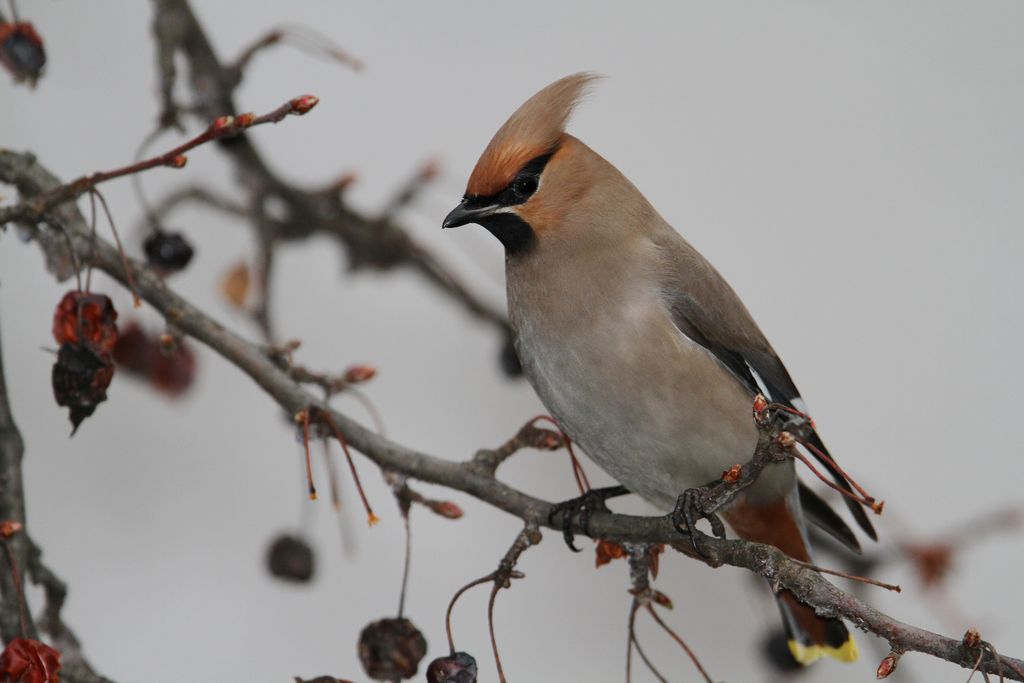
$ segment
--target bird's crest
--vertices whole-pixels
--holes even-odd
[[[564,136],[566,123],[574,107],[585,93],[588,85],[598,77],[594,74],[584,72],[571,75],[554,82],[535,94],[517,109],[493,137],[474,168],[467,186],[466,195],[489,196],[500,191],[508,185],[524,165],[536,157],[553,152],[558,146]]]

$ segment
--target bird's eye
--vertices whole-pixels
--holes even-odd
[[[514,186],[515,191],[521,196],[528,197],[535,193],[538,188],[538,180],[536,176],[528,175],[519,178],[515,181]]]

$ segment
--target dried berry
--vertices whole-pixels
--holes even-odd
[[[106,400],[106,390],[111,381],[114,369],[109,357],[104,358],[97,355],[88,347],[65,343],[60,348],[57,361],[53,367],[51,380],[55,398],[59,406],[69,407],[69,417],[73,427],[72,436],[83,420],[93,414],[97,405]]]
[[[69,407],[74,434],[81,422],[95,411],[96,406],[106,399],[106,391],[114,372],[111,355],[118,338],[116,322],[117,314],[109,298],[104,295],[72,290],[61,299],[54,314],[53,335],[60,347],[57,360],[53,367],[51,381],[57,403],[61,406]]]
[[[397,678],[408,679],[416,675],[419,663],[426,654],[427,644],[422,634],[407,618],[386,618],[370,624],[364,628],[360,636],[358,647],[359,658],[368,676],[375,680],[391,681]]]
[[[59,303],[54,314],[53,334],[57,343],[63,345],[88,346],[97,356],[104,356],[111,353],[117,340],[117,313],[110,299],[104,295],[74,290],[66,293]]]
[[[42,40],[35,30],[31,23],[25,22],[0,24],[0,62],[14,77],[17,82],[26,81],[33,85],[39,77],[46,62],[46,55]]]
[[[196,360],[190,346],[181,341],[166,345],[160,336],[151,337],[136,322],[129,322],[120,333],[113,351],[113,357],[119,366],[130,373],[142,377],[157,389],[173,397],[179,396],[192,385],[195,375]]]
[[[470,655],[464,652],[457,652],[448,656],[438,658],[432,661],[428,667],[426,676],[428,683],[477,683],[477,665],[475,659]]]
[[[180,271],[186,267],[191,260],[194,254],[193,248],[181,233],[157,230],[145,240],[143,245],[148,264],[165,273],[171,273]]]
[[[0,655],[0,681],[10,681],[20,683],[58,683],[61,665],[59,652],[41,642],[25,638],[15,638],[9,642]]]
[[[285,534],[278,537],[273,541],[268,550],[267,557],[268,569],[272,575],[283,580],[301,583],[310,581],[314,573],[315,564],[313,551],[310,545],[300,537]]]

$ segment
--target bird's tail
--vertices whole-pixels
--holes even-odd
[[[814,609],[800,602],[790,591],[780,590],[776,595],[786,631],[789,652],[798,663],[807,665],[827,655],[843,662],[854,662],[858,656],[857,646],[846,627],[840,620],[822,617],[816,614]],[[811,557],[806,536],[803,530],[798,499],[795,495],[762,504],[751,503],[741,497],[723,514],[738,536],[747,540],[775,546],[794,559],[809,562]]]
[[[858,658],[858,649],[855,641],[842,621],[818,616],[813,609],[801,603],[789,591],[781,591],[775,596],[782,615],[789,652],[800,665],[808,665],[823,657],[828,656],[844,662],[852,662]]]

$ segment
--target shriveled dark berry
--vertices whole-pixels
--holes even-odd
[[[106,390],[113,376],[114,368],[108,356],[99,356],[87,347],[64,342],[59,349],[57,361],[53,366],[51,380],[55,398],[59,406],[69,407],[69,417],[73,427],[72,435],[85,418],[92,415],[98,404],[106,400]]]
[[[411,679],[416,675],[419,663],[426,654],[427,644],[422,634],[407,618],[387,618],[372,623],[365,627],[360,636],[358,647],[359,658],[368,676],[375,680],[390,681],[397,679]]]
[[[306,541],[299,537],[285,534],[278,537],[272,542],[268,550],[267,557],[268,569],[272,575],[283,580],[301,583],[308,582],[313,577],[315,564],[313,549]]]
[[[438,658],[432,661],[428,667],[426,676],[428,683],[477,683],[477,665],[475,659],[466,652],[457,652],[447,656]]]
[[[143,245],[148,264],[166,272],[177,272],[185,268],[191,260],[194,254],[194,249],[181,233],[157,231],[152,234],[145,240]]]
[[[46,62],[46,55],[42,40],[36,32],[32,24],[25,22],[0,24],[0,63],[11,72],[17,81],[26,81],[33,83],[38,79]]]

